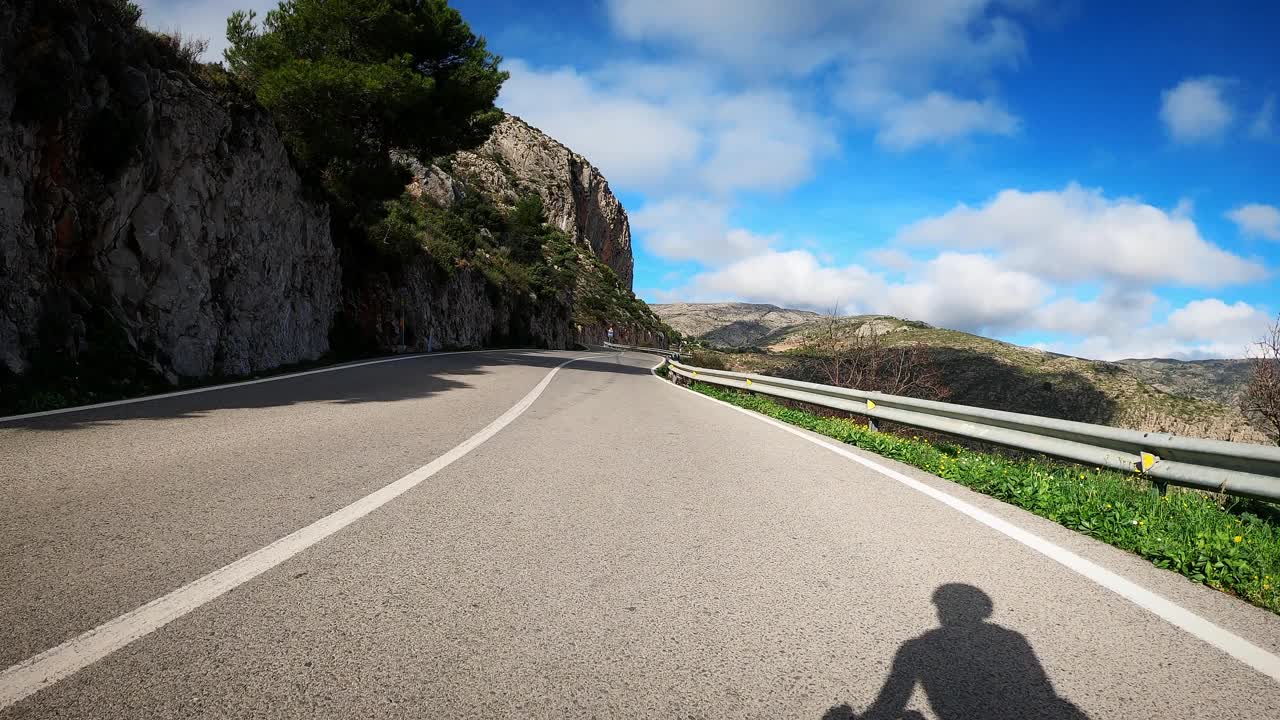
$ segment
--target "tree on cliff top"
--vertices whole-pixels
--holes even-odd
[[[381,202],[400,195],[410,175],[390,159],[392,149],[425,159],[479,146],[503,115],[493,105],[506,74],[499,69],[500,58],[488,52],[483,39],[474,35],[459,13],[443,0],[285,0],[257,27],[254,12],[237,11],[227,20],[229,47],[224,55],[230,70],[274,117],[295,157],[309,170],[317,173],[345,216],[364,224],[381,214]]]

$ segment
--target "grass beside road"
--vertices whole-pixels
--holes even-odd
[[[768,397],[696,382],[691,386],[698,392],[905,463],[1025,509],[1120,548],[1135,552],[1157,565],[1280,614],[1280,530],[1275,507],[1253,501],[1171,488],[1163,498],[1153,491],[1145,479],[1113,471],[1088,468],[1047,459],[1016,459],[911,437],[872,431],[849,418],[825,417],[783,405]]]

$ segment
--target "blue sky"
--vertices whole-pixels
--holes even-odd
[[[512,74],[498,103],[586,156],[602,169],[633,219],[637,293],[651,302],[741,299],[812,309],[889,313],[1089,357],[1239,357],[1280,309],[1276,273],[1280,263],[1280,53],[1274,40],[1280,9],[1275,3],[1046,2],[1039,0],[699,0],[572,0],[538,3],[497,0],[453,2]],[[143,0],[146,23],[221,38],[222,20],[234,7],[269,7],[270,0]]]

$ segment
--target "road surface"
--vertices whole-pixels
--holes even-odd
[[[903,708],[940,718],[1280,718],[1280,681],[1205,641],[1205,633],[1231,633],[1272,661],[1280,650],[1280,619],[1029,514],[889,460],[874,461],[924,485],[916,488],[778,427],[659,380],[648,371],[655,359],[637,354],[499,351],[409,358],[105,408],[0,423],[0,668],[0,718],[778,718],[895,717]],[[921,489],[934,489],[1138,584],[1196,620],[1189,631]]]

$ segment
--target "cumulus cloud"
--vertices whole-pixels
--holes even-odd
[[[1250,135],[1256,139],[1267,139],[1273,137],[1273,131],[1276,100],[1275,95],[1268,95],[1264,100],[1261,107],[1250,125]]]
[[[695,67],[616,63],[589,74],[569,68],[537,69],[518,59],[504,63],[511,75],[500,95],[498,105],[545,131],[595,162],[615,186],[663,195],[674,190],[722,195],[738,190],[786,190],[809,178],[819,158],[837,148],[834,133],[824,120],[800,107],[793,97],[779,90],[716,91],[711,73]]]
[[[660,257],[673,260],[695,260],[700,262],[716,264],[755,255],[768,249],[775,238],[763,236],[738,228],[731,228],[728,221],[728,207],[725,203],[688,197],[678,197],[646,205],[630,215],[632,227],[642,232],[646,249]]]
[[[1280,208],[1271,205],[1254,203],[1243,205],[1228,212],[1226,216],[1237,225],[1241,233],[1250,236],[1255,236],[1280,241]]]
[[[1191,143],[1219,139],[1233,120],[1234,112],[1224,96],[1224,91],[1231,81],[1225,78],[1210,76],[1185,79],[1173,88],[1163,92],[1160,114],[1168,132],[1176,142]]]
[[[1049,287],[1029,274],[1010,270],[981,255],[945,253],[919,266],[907,281],[892,283],[879,274],[857,264],[839,265],[826,263],[808,250],[770,250],[694,276],[688,284],[672,294],[683,299],[703,301],[731,299],[778,304],[787,307],[825,311],[837,305],[843,313],[885,313],[965,330],[990,331],[1020,328],[1049,293]]]
[[[838,305],[844,313],[855,312],[864,307],[864,300],[884,292],[885,284],[880,277],[857,265],[837,266],[825,265],[812,253],[806,250],[769,251],[729,263],[723,267],[696,275],[688,285],[673,292],[679,298],[694,301],[707,301],[727,299],[772,303],[787,307],[824,311]]]
[[[881,115],[882,126],[876,137],[882,145],[899,150],[912,149],[928,143],[944,143],[975,134],[1013,135],[1019,129],[1020,121],[993,100],[976,101],[958,98],[949,94],[935,91],[917,100],[896,103],[886,108]]]
[[[801,111],[787,95],[775,91],[752,91],[724,98],[711,106],[708,134],[713,148],[703,167],[706,184],[714,191],[723,193],[740,188],[767,190],[785,190],[809,178],[818,157],[836,149],[834,135],[824,122],[815,115]]]
[[[943,253],[922,266],[921,272],[909,282],[892,285],[883,300],[873,298],[865,304],[876,311],[908,318],[917,318],[946,327],[977,332],[1013,329],[1025,326],[1030,313],[1050,295],[1050,288],[1043,282],[1030,274],[1002,266],[991,258],[977,254]]]
[[[1197,341],[1229,338],[1245,343],[1256,341],[1266,330],[1270,322],[1269,314],[1245,302],[1226,303],[1215,297],[1190,302],[1170,314],[1166,321],[1170,337],[1182,341]]]
[[[1059,281],[1080,282],[1104,280],[1145,285],[1168,283],[1194,287],[1215,287],[1258,280],[1267,274],[1263,265],[1240,257],[1205,240],[1191,218],[1168,212],[1133,199],[1104,197],[1101,190],[1071,184],[1061,191],[1004,190],[983,207],[974,208],[963,204],[940,216],[916,222],[900,231],[897,240],[908,245],[996,251],[1010,267]]]
[[[1027,10],[1036,3],[1002,3],[991,0],[867,0],[860,2],[749,0],[610,0],[610,18],[617,32],[630,39],[670,44],[752,76],[770,78],[807,75],[831,69],[838,80],[837,105],[879,128],[880,143],[901,151],[931,143],[943,143],[978,134],[1008,135],[1016,131],[1020,121],[994,98],[968,99],[940,89],[940,83],[989,88],[991,72],[1018,66],[1026,55],[1025,33],[1012,16],[1014,10]]]
[[[812,250],[778,250],[779,239],[755,237],[735,243],[719,219],[699,258],[711,267],[664,297],[691,301],[744,300],[826,312],[837,303],[843,313],[883,313],[982,334],[1037,332],[1056,338],[1046,345],[1057,352],[1111,359],[1134,356],[1238,357],[1267,324],[1265,308],[1215,298],[1199,299],[1171,310],[1155,290],[1166,285],[1217,286],[1248,282],[1265,276],[1265,267],[1226,252],[1201,237],[1186,202],[1170,213],[1132,199],[1108,199],[1102,192],[1071,185],[1059,192],[1005,191],[980,208],[961,207],[903,228],[897,244],[861,254],[867,264],[840,264]],[[666,208],[670,217],[694,215],[688,205]],[[926,247],[936,252],[931,258],[918,257]],[[903,242],[915,249],[912,256],[903,251]]]
[[[277,8],[280,0],[134,0],[143,11],[142,23],[153,30],[169,32],[180,31],[184,36],[205,38],[209,40],[209,46],[202,59],[207,62],[221,61],[223,52],[228,46],[226,39],[226,20],[235,10],[255,10],[260,20],[268,10]]]
[[[860,265],[832,265],[805,250],[780,251],[770,250],[697,275],[681,288],[658,293],[663,301],[709,301],[742,300],[824,312],[837,305],[842,314],[875,313],[922,320],[940,326],[986,334],[1033,331],[1049,333],[1057,338],[1036,346],[1065,354],[1111,360],[1133,357],[1166,357],[1189,359],[1244,356],[1250,344],[1265,332],[1270,317],[1265,309],[1240,301],[1229,303],[1215,297],[1191,301],[1156,320],[1163,303],[1152,292],[1113,287],[1089,298],[1055,297],[1055,288],[1034,276],[1001,266],[998,261],[981,255],[946,253],[918,266],[901,282],[888,282],[883,275]]]
[[[537,70],[519,60],[503,63],[511,77],[504,85],[498,101],[501,106],[581,153],[602,169],[611,182],[618,185],[644,188],[670,181],[674,174],[692,165],[702,141],[698,129],[683,116],[666,105],[624,92],[610,91],[572,68]]]
[[[1270,321],[1270,315],[1262,309],[1244,302],[1227,303],[1217,298],[1207,298],[1189,302],[1169,313],[1164,320],[1132,328],[1123,333],[1096,333],[1079,339],[1047,344],[1047,349],[1087,357],[1109,360],[1132,358],[1165,357],[1189,360],[1211,358],[1236,358],[1246,356],[1249,347],[1265,333]]]
[[[1148,324],[1159,302],[1158,296],[1149,291],[1139,291],[1126,288],[1110,288],[1089,299],[1068,296],[1059,298],[1036,309],[1026,322],[1026,329],[1030,329],[1076,336],[1090,336],[1123,337]]]

